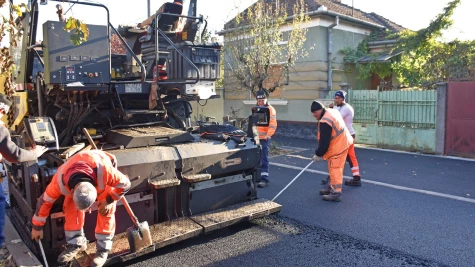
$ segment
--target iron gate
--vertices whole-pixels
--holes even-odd
[[[448,82],[447,103],[446,126],[445,154],[448,155],[470,157],[475,157],[475,108],[474,104],[475,96],[475,82]]]

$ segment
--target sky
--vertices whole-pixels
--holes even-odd
[[[450,0],[340,0],[345,4],[349,5],[366,12],[374,12],[396,23],[412,30],[417,30],[428,26],[430,22],[437,14],[441,13],[443,9]],[[242,11],[257,0],[198,0],[198,14],[202,14],[205,18],[208,17],[208,27],[212,32],[221,30],[225,22],[234,17],[237,13]],[[116,27],[120,24],[135,24],[147,18],[147,0],[101,0],[92,2],[99,2],[109,7],[111,23]],[[461,4],[456,9],[453,16],[454,24],[451,30],[447,31],[444,35],[444,39],[449,41],[457,38],[463,40],[475,40],[475,28],[472,16],[475,9],[475,0],[462,0]],[[67,15],[68,16],[72,13],[75,17],[83,20],[87,23],[96,24],[105,24],[105,10],[96,8],[83,8],[82,6],[74,5]],[[41,6],[40,21],[41,24],[48,19],[53,20],[57,20],[55,6],[57,2],[51,2],[46,6]],[[167,0],[150,0],[152,13],[156,11]],[[70,5],[66,1],[62,4],[64,10],[68,9]],[[27,0],[14,0],[15,3],[22,2],[27,2]],[[2,14],[6,11],[3,7]]]

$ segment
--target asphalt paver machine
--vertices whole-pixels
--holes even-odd
[[[259,160],[261,151],[256,129],[258,124],[266,124],[270,116],[266,108],[257,108],[250,117],[248,127],[244,131],[233,126],[207,122],[191,123],[192,108],[190,101],[212,101],[220,96],[216,94],[215,83],[219,77],[222,46],[217,43],[196,43],[195,38],[206,21],[196,14],[196,0],[188,2],[178,1],[163,4],[145,29],[132,26],[120,26],[116,29],[109,21],[109,9],[103,4],[71,0],[67,3],[94,9],[101,9],[107,13],[107,25],[87,25],[89,32],[88,41],[74,46],[70,40],[71,32],[64,31],[65,21],[57,18],[37,24],[42,5],[54,5],[64,1],[34,1],[19,25],[23,31],[21,63],[17,75],[18,90],[8,93],[14,100],[14,113],[7,118],[13,139],[19,146],[27,148],[37,144],[46,145],[50,150],[36,161],[21,163],[7,163],[11,209],[11,218],[25,243],[39,256],[38,244],[30,240],[31,220],[40,196],[59,168],[69,157],[80,151],[90,148],[87,137],[81,129],[86,128],[98,148],[114,154],[118,160],[118,169],[130,177],[136,177],[126,198],[139,221],[147,221],[151,229],[153,245],[139,252],[130,251],[125,230],[132,224],[122,202],[118,202],[116,236],[107,264],[123,262],[180,241],[196,237],[233,224],[279,212],[282,205],[257,197],[256,183],[260,180]],[[55,262],[65,243],[62,198],[55,202],[45,226],[43,244],[49,262]],[[84,230],[89,243],[87,251],[78,255],[75,264],[79,266],[88,266],[95,251],[94,230],[98,209],[94,206],[91,213],[86,213]],[[38,43],[37,32],[42,27],[42,41]]]

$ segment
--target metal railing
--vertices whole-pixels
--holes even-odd
[[[156,57],[155,60],[157,66],[159,61],[159,34],[186,60],[197,72],[197,76],[194,82],[190,82],[188,81],[184,82],[170,81],[166,82],[160,81],[159,84],[197,84],[200,80],[200,71],[198,67],[186,56],[181,52],[178,48],[166,35],[162,30],[158,28],[158,24],[159,18],[163,15],[167,15],[171,16],[188,18],[201,20],[199,21],[203,22],[203,17],[197,17],[181,15],[169,13],[157,13],[155,19],[155,53]],[[156,68],[156,76],[159,77],[159,68]]]
[[[391,91],[369,90],[355,90],[349,89],[347,97],[347,101],[354,109],[355,113],[353,122],[357,123],[370,124],[376,124],[380,126],[389,126],[413,128],[428,129],[435,129],[436,123],[437,90],[399,90]],[[335,91],[330,91],[327,98],[333,98]]]

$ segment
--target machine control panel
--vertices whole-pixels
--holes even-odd
[[[64,30],[64,22],[52,21],[48,21],[43,24],[43,48],[45,68],[45,82],[48,84],[59,84],[66,85],[72,83],[80,83],[86,86],[89,85],[105,84],[110,83],[111,77],[111,73],[110,68],[111,64],[110,47],[108,27],[103,25],[96,25],[88,24],[89,34],[88,40],[79,45],[73,45],[70,40],[70,33]]]
[[[52,119],[48,117],[30,117],[24,119],[25,128],[26,130],[27,136],[32,146],[33,145],[42,145],[48,148],[48,150],[59,150],[59,144],[56,129],[54,123]]]
[[[76,81],[76,76],[75,67],[73,66],[67,66],[66,69],[66,81]]]

